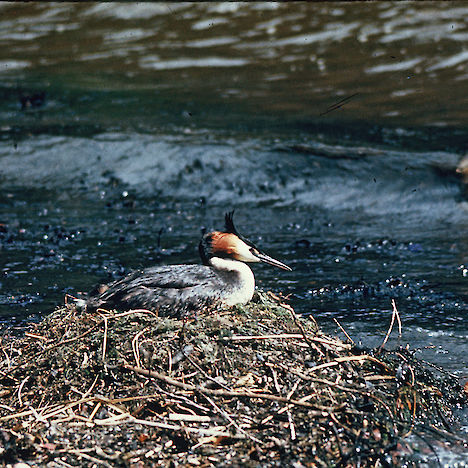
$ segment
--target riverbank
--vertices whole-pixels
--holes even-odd
[[[103,310],[96,314],[81,312],[71,305],[60,308],[20,337],[2,336],[0,431],[3,444],[0,459],[3,464],[13,464],[19,461],[47,466],[149,466],[153,465],[216,466],[315,466],[397,466],[405,461],[418,459],[409,435],[461,446],[463,442],[454,428],[454,410],[467,404],[467,395],[455,376],[434,369],[416,358],[412,349],[361,349],[352,343],[322,333],[313,320],[300,318],[276,296],[262,293],[249,305],[178,320],[158,317],[149,311],[139,310],[121,313]]]

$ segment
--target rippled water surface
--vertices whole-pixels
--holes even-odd
[[[387,330],[394,298],[403,320],[402,344],[409,342],[426,359],[462,377],[468,374],[467,346],[468,258],[466,190],[455,170],[467,149],[468,7],[464,2],[379,3],[150,3],[128,4],[100,3],[0,3],[0,269],[0,320],[4,326],[16,326],[38,319],[63,301],[64,294],[90,290],[97,282],[118,277],[133,268],[162,263],[198,262],[196,247],[202,228],[222,227],[223,212],[235,208],[238,229],[267,252],[293,266],[292,273],[254,265],[258,285],[291,295],[290,301],[299,312],[313,315],[326,330],[337,331],[336,318],[353,338],[367,346],[380,344]]]

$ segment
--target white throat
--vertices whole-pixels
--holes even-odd
[[[212,257],[209,261],[210,265],[218,271],[235,274],[236,280],[234,291],[224,302],[229,306],[237,304],[249,302],[252,298],[255,287],[255,279],[252,271],[249,266],[242,262],[236,260],[217,257]]]

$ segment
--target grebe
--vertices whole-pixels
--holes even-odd
[[[199,244],[199,252],[203,265],[179,265],[159,266],[141,270],[137,270],[107,286],[104,292],[88,299],[87,307],[91,309],[100,308],[126,310],[141,308],[157,311],[161,316],[176,316],[208,306],[224,305],[229,306],[246,303],[252,299],[255,287],[255,280],[252,270],[243,262],[263,262],[290,271],[290,267],[258,250],[253,244],[238,233],[233,222],[233,212],[225,214],[225,230],[211,232],[204,235]]]

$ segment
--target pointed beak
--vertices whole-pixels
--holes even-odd
[[[263,253],[259,252],[260,253],[256,253],[256,257],[262,262],[266,263],[270,265],[275,266],[288,271],[293,271],[290,267],[283,263]]]

